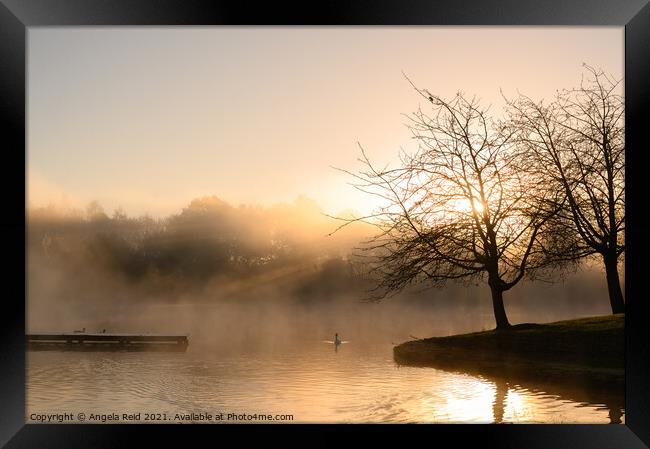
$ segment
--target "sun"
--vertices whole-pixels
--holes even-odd
[[[468,198],[463,198],[455,200],[451,203],[452,208],[462,213],[467,214],[472,214],[474,213],[478,215],[482,214],[484,210],[484,206],[482,202],[475,198],[473,201]]]

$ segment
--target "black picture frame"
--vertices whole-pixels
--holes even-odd
[[[428,425],[406,426],[360,425],[345,428],[368,444],[398,433],[402,442],[437,444],[442,441],[452,441],[455,448],[478,440],[483,448],[646,448],[650,446],[650,332],[647,295],[644,288],[645,266],[650,244],[645,236],[650,227],[646,173],[649,139],[645,137],[650,120],[650,5],[647,0],[476,0],[454,1],[339,0],[297,4],[288,3],[212,0],[0,0],[0,122],[3,156],[0,168],[4,205],[0,224],[5,262],[2,272],[4,292],[0,317],[0,405],[0,443],[12,448],[85,447],[140,447],[135,441],[145,441],[147,446],[195,446],[195,438],[207,437],[213,443],[223,442],[223,438],[237,436],[239,446],[261,436],[268,442],[289,443],[293,440],[311,446],[331,446],[340,444],[339,426],[323,425],[242,425],[197,426],[143,425],[47,425],[25,424],[25,301],[27,286],[25,278],[25,243],[26,85],[26,39],[28,27],[68,25],[482,25],[602,25],[625,26],[625,57],[627,213],[625,286],[626,296],[626,413],[624,425]]]

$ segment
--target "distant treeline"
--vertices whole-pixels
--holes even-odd
[[[295,286],[295,293],[300,296],[319,296],[333,289],[348,288],[354,281],[354,270],[347,256],[361,236],[360,229],[332,237],[327,236],[337,224],[323,214],[315,202],[302,197],[293,203],[266,208],[255,206],[233,206],[213,196],[194,200],[178,214],[158,219],[147,216],[131,217],[119,209],[109,216],[98,202],[89,203],[85,211],[48,208],[31,209],[28,213],[28,243],[30,266],[48,267],[80,276],[89,271],[105,274],[117,282],[158,284],[184,289],[199,289],[214,278],[245,279],[271,273],[289,273],[300,270],[302,281]]]

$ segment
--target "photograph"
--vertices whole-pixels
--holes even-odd
[[[25,424],[613,424],[626,425],[626,28],[622,26],[36,26],[25,29]]]
[[[650,445],[650,332],[646,282],[650,248],[647,194],[650,57],[650,0],[467,0],[463,2],[360,0],[302,3],[183,0],[0,0],[0,131],[4,147],[0,178],[5,194],[2,214],[4,303],[0,319],[0,447],[10,449],[172,447],[287,445],[331,447],[350,441],[373,443],[425,441],[435,446],[519,449],[648,449]]]

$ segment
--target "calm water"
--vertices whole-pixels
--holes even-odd
[[[78,413],[85,413],[87,423],[91,414],[112,414],[139,413],[143,422],[145,413],[165,413],[172,423],[177,413],[222,413],[225,421],[228,413],[249,414],[293,415],[293,422],[349,422],[490,423],[494,422],[521,423],[602,423],[624,421],[622,401],[583,392],[560,394],[545,391],[533,385],[515,385],[506,380],[488,379],[434,369],[398,366],[392,359],[392,345],[362,346],[350,341],[335,352],[333,346],[318,340],[284,348],[241,353],[227,353],[189,347],[187,353],[54,352],[28,352],[27,357],[27,422],[32,414],[73,413],[72,422],[78,422]]]

